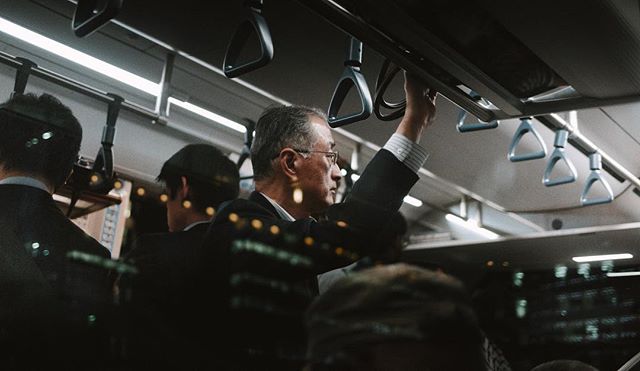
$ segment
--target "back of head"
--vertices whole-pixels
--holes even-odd
[[[255,180],[261,180],[272,175],[271,163],[274,157],[278,155],[281,149],[287,147],[295,149],[303,149],[310,148],[315,140],[315,135],[309,123],[309,116],[316,116],[326,120],[326,114],[319,109],[302,106],[274,106],[265,110],[256,124],[254,139],[251,148],[251,158]]]
[[[62,185],[68,176],[78,155],[82,136],[82,128],[70,109],[53,96],[46,94],[38,96],[34,94],[17,94],[0,106],[0,164],[4,170],[16,172],[26,175],[42,177],[54,187]]]
[[[239,173],[236,165],[219,150],[209,144],[189,144],[177,152],[163,164],[158,180],[165,182],[172,198],[181,185],[181,177],[186,177],[190,190],[190,199],[195,210],[202,212],[208,207],[217,208],[222,202],[237,198],[239,191]]]
[[[598,371],[597,369],[585,363],[575,360],[556,360],[552,361],[548,361],[535,367],[530,371]]]
[[[353,274],[341,280],[313,302],[306,314],[306,323],[309,335],[308,354],[311,370],[347,369],[352,370],[367,369],[408,370],[415,369],[472,371],[485,369],[481,345],[482,337],[468,296],[462,284],[453,277],[406,264],[394,264],[372,268]]]

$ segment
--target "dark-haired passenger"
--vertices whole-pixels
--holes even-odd
[[[188,322],[193,318],[189,302],[197,293],[192,292],[195,283],[193,275],[197,259],[196,252],[199,248],[211,218],[223,202],[235,199],[239,192],[239,173],[235,164],[216,148],[207,144],[190,144],[179,150],[164,163],[157,180],[164,184],[168,198],[166,204],[168,226],[169,232],[141,235],[135,242],[134,247],[126,257],[138,267],[139,273],[135,278],[133,289],[137,326],[135,338],[138,343],[136,358],[152,356],[156,359],[178,360],[195,350],[191,344],[192,338],[188,332]],[[161,352],[171,348],[170,352]]]
[[[336,283],[323,294],[316,298],[307,311],[305,321],[308,334],[307,354],[309,361],[306,371],[342,370],[359,371],[417,371],[421,370],[444,371],[486,371],[482,348],[482,336],[469,296],[461,282],[449,275],[405,264],[393,264],[368,269],[351,274]]]
[[[93,357],[89,339],[78,339],[84,332],[89,317],[99,324],[103,317],[78,304],[84,299],[75,296],[82,287],[96,294],[107,287],[106,277],[90,269],[84,270],[71,264],[66,254],[74,250],[110,259],[109,251],[71,222],[55,204],[52,195],[69,177],[79,152],[82,136],[82,128],[70,109],[51,95],[15,94],[11,99],[0,106],[0,348],[8,357],[8,369],[12,369],[12,360],[19,362],[19,368],[29,369],[30,362],[57,360],[59,365],[69,369],[74,367],[73,363]],[[70,347],[70,343],[77,345],[84,342],[87,348]],[[31,355],[37,348],[37,357]]]

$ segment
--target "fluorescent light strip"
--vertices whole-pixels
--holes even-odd
[[[424,203],[420,200],[416,198],[409,195],[408,195],[404,197],[403,201],[408,204],[415,207],[421,207],[423,204]]]
[[[158,96],[160,91],[160,85],[115,66],[110,64],[51,39],[34,32],[0,17],[0,31],[18,39],[40,48],[87,68],[154,96]]]
[[[601,261],[612,260],[629,259],[633,258],[633,255],[628,253],[624,253],[620,254],[613,254],[601,255],[585,256],[573,257],[572,260],[579,263],[588,262]]]
[[[469,230],[476,233],[481,235],[486,238],[491,239],[496,239],[501,236],[487,229],[478,226],[477,222],[473,221],[468,221],[461,218],[455,215],[451,214],[447,214],[445,217],[447,221],[451,222]]]
[[[609,272],[605,275],[607,275],[607,277],[613,277],[611,278],[618,277],[623,277],[640,276],[640,271],[630,271],[628,272]]]
[[[182,101],[169,96],[169,104],[175,104],[175,105],[190,111],[201,116],[211,120],[239,132],[244,133],[246,132],[246,127],[229,119],[200,107],[187,102]]]
[[[132,87],[157,97],[160,93],[160,84],[148,80],[115,66],[41,35],[0,17],[0,31],[11,36],[52,53],[68,60]],[[169,102],[204,117],[242,133],[246,132],[246,128],[242,125],[224,117],[200,107],[187,102],[181,101],[170,97]]]

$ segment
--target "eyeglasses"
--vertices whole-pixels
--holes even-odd
[[[295,151],[301,154],[305,154],[318,153],[324,154],[329,160],[332,166],[337,164],[337,161],[339,157],[339,152],[337,151],[313,151],[309,150],[293,149]],[[271,159],[275,159],[279,157],[279,153],[278,155],[276,155]]]
[[[339,153],[336,151],[316,151],[306,150],[294,149],[296,152],[301,153],[311,154],[312,153],[320,153],[325,155],[329,160],[332,166],[337,164],[338,156],[339,158]]]

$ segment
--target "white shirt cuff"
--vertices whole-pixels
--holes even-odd
[[[385,149],[389,151],[400,161],[416,173],[417,173],[427,159],[429,155],[426,150],[417,144],[400,134],[394,133],[383,147]]]

